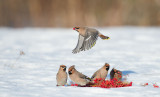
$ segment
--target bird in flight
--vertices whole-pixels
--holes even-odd
[[[99,37],[104,40],[108,40],[110,38],[107,36],[105,36],[102,34],[97,30],[93,28],[83,27],[74,27],[73,30],[75,30],[79,33],[79,37],[77,45],[75,48],[76,49],[72,49],[74,50],[71,52],[75,54],[80,52],[81,51],[85,51],[91,49],[96,43],[96,41],[98,38]]]

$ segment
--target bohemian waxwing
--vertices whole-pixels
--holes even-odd
[[[78,42],[76,47],[73,51],[72,53],[75,53],[73,54],[80,52],[80,51],[84,51],[89,49],[93,47],[96,43],[97,37],[98,39],[98,35],[101,39],[106,40],[110,38],[107,36],[105,36],[102,34],[97,30],[93,28],[83,27],[74,27],[73,30],[75,30],[79,33],[79,37]]]
[[[92,81],[98,78],[102,78],[105,79],[107,77],[108,71],[110,67],[111,66],[107,63],[105,63],[105,65],[94,73],[92,77],[91,76]]]
[[[64,65],[60,65],[60,67],[56,77],[57,82],[57,86],[62,86],[66,84],[67,82],[67,77],[66,66]]]
[[[110,79],[113,80],[111,79],[116,78],[117,80],[121,80],[122,78],[122,72],[113,68],[110,73]]]
[[[91,80],[90,78],[85,75],[81,73],[76,70],[74,65],[72,66],[68,69],[68,73],[71,80],[75,83],[81,86],[84,86],[88,84]]]

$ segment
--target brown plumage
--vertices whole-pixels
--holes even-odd
[[[75,30],[79,33],[79,37],[78,42],[76,47],[73,51],[73,53],[79,53],[77,52],[88,50],[93,47],[96,43],[96,41],[98,38],[99,37],[104,40],[109,39],[109,37],[107,36],[105,36],[102,34],[97,30],[93,28],[83,27],[74,27],[73,30]]]
[[[68,69],[68,73],[71,80],[75,83],[81,86],[85,86],[86,85],[90,82],[90,78],[85,75],[81,73],[76,70],[74,65],[72,66]]]
[[[110,67],[111,66],[107,63],[105,63],[105,65],[94,73],[91,78],[93,80],[95,80],[97,78],[101,78],[105,79],[107,77],[108,71]]]
[[[110,73],[110,79],[116,78],[117,80],[121,80],[122,78],[122,72],[118,70],[113,68]]]
[[[67,83],[67,79],[66,66],[64,65],[60,65],[60,67],[56,77],[57,82],[57,86],[62,86],[66,84]]]

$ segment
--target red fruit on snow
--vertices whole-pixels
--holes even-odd
[[[98,78],[100,79],[96,79],[95,78],[93,87],[97,87],[106,88],[111,88],[124,87],[132,86],[132,82],[129,83],[125,83],[116,79],[116,78],[111,79],[113,80],[106,80],[102,79]]]
[[[153,88],[159,88],[159,87],[156,83],[152,85],[155,87]]]

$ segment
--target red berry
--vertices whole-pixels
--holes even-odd
[[[156,83],[152,85],[155,87],[153,88],[159,88],[159,87]]]

